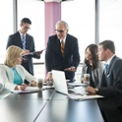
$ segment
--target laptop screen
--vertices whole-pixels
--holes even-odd
[[[66,81],[65,75],[63,71],[53,70],[52,71],[52,77],[54,81],[55,90],[59,92],[67,95],[68,93],[68,91]]]

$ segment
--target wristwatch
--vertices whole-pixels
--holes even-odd
[[[98,93],[99,89],[97,88],[95,88],[96,94]]]

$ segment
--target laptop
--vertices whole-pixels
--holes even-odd
[[[72,88],[75,86],[85,86],[83,84],[79,83],[70,83],[66,82],[71,80],[66,80],[64,71],[52,70],[52,77],[54,81],[54,86],[56,91],[58,92],[69,96],[68,90],[69,91],[74,93],[78,93],[76,92],[81,93],[81,89],[80,91]]]
[[[54,86],[56,91],[60,93],[69,96],[67,97],[73,99],[77,100],[92,99],[100,98],[104,97],[100,95],[87,95],[85,91],[84,90],[79,92],[79,93],[72,94],[70,93],[69,95],[68,91],[67,84],[64,72],[63,71],[53,70],[52,71],[52,77],[54,81]]]
[[[54,81],[55,90],[60,93],[67,95],[68,95],[68,90],[66,80],[65,75],[63,71],[53,70],[52,71],[52,77]]]

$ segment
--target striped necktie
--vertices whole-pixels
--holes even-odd
[[[26,49],[26,39],[25,35],[22,35],[22,39],[23,49]]]
[[[108,64],[106,64],[104,70],[105,75],[106,74],[108,69]]]
[[[64,55],[64,50],[65,44],[64,46],[64,41],[62,39],[61,44],[61,50],[63,57]]]

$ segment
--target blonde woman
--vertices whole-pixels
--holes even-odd
[[[0,94],[5,91],[20,90],[24,90],[26,87],[25,83],[24,85],[24,80],[27,80],[30,84],[32,86],[36,86],[36,78],[27,72],[22,65],[20,65],[22,61],[22,56],[23,50],[20,48],[16,46],[13,46],[13,45],[9,47],[6,52],[5,58],[4,65],[0,65]]]

